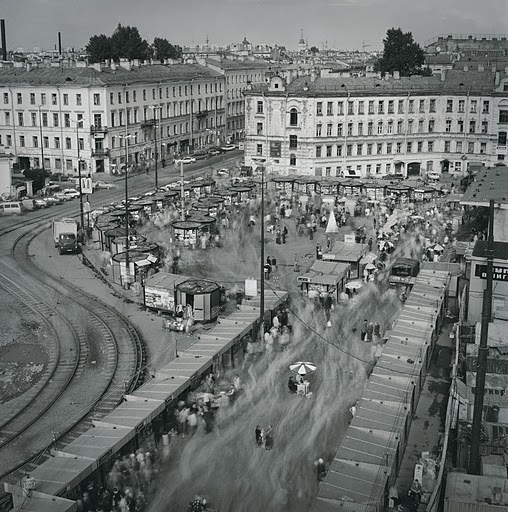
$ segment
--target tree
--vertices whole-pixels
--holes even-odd
[[[117,28],[113,33],[111,37],[111,45],[112,49],[111,56],[113,60],[117,61],[121,58],[126,58],[130,60],[137,59],[144,60],[149,57],[148,50],[149,50],[149,46],[146,40],[142,39],[137,28],[138,27],[122,26],[120,23]]]
[[[97,35],[91,36],[88,44],[86,48],[90,63],[102,62],[106,60],[111,58],[112,53],[111,40],[112,39],[103,34]]]
[[[408,76],[416,74],[422,74],[422,66],[424,63],[424,52],[420,45],[413,40],[413,36],[411,32],[403,33],[401,29],[390,28],[387,32],[386,37],[383,41],[384,45],[384,49],[382,57],[376,62],[375,67],[376,71],[393,73],[393,71],[399,71],[401,76]]]
[[[310,48],[310,52],[313,54],[315,54],[319,53],[319,48],[315,47],[317,46],[313,46]]]
[[[39,168],[30,168],[23,171],[25,178],[33,181],[33,190],[34,194],[45,186],[45,179],[49,176],[48,172]]]
[[[172,45],[166,38],[161,38],[155,37],[153,43],[151,46],[153,53],[153,58],[157,60],[162,61],[165,59],[177,59],[181,57],[182,53],[181,47]]]

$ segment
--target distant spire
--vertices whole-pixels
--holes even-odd
[[[301,35],[300,39],[299,44],[305,44],[305,41],[303,33],[303,29],[301,29]]]

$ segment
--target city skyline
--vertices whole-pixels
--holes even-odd
[[[62,48],[86,46],[91,35],[104,33],[110,35],[119,23],[138,27],[142,37],[152,42],[155,37],[164,37],[174,44],[182,45],[205,44],[208,36],[210,45],[222,45],[240,41],[245,37],[252,43],[276,44],[296,50],[301,28],[310,46],[351,49],[361,49],[364,41],[368,50],[382,49],[382,42],[387,30],[393,26],[412,32],[416,41],[423,45],[425,41],[439,34],[454,33],[474,33],[497,34],[508,33],[508,4],[503,0],[490,0],[488,10],[475,0],[428,0],[424,5],[412,0],[315,0],[311,2],[300,0],[216,0],[213,5],[199,0],[174,0],[170,5],[158,0],[139,2],[132,0],[108,0],[107,4],[98,0],[90,0],[86,3],[58,0],[8,0],[1,17],[6,19],[7,46],[10,51],[19,48],[29,51],[36,47],[49,50],[57,45],[59,30],[62,34]],[[37,23],[27,23],[24,18],[27,12]],[[260,24],[251,22],[258,19]]]

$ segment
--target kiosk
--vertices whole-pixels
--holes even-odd
[[[176,285],[176,296],[177,304],[181,304],[185,307],[190,305],[192,308],[195,321],[214,321],[219,315],[221,291],[219,285],[210,281],[199,279],[190,279]]]

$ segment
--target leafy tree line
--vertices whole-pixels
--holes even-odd
[[[425,57],[424,52],[418,43],[413,40],[413,36],[411,32],[403,33],[402,28],[391,28],[387,32],[384,42],[384,50],[382,55],[376,62],[374,66],[375,71],[380,71],[381,73],[399,71],[401,76],[421,75],[429,77],[432,73],[428,67],[424,68]]]
[[[109,59],[118,62],[121,58],[147,60],[152,59],[162,61],[168,58],[179,59],[182,54],[182,49],[180,46],[171,44],[167,39],[156,37],[151,45],[146,40],[142,38],[137,27],[125,26],[119,24],[110,37],[104,34],[91,36],[86,48],[90,63],[102,62]]]

